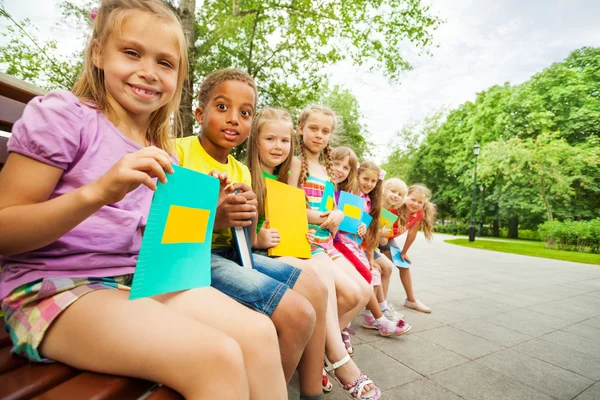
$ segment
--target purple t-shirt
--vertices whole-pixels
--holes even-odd
[[[36,97],[28,103],[20,120],[14,124],[8,146],[9,152],[19,153],[64,171],[50,197],[55,198],[93,181],[103,175],[122,157],[143,148],[127,138],[100,112],[85,105],[69,91],[53,91],[42,97]],[[0,277],[0,300],[21,285],[47,277],[109,277],[133,273],[141,243],[142,229],[145,225],[152,197],[152,191],[142,185],[126,195],[119,203],[104,206],[58,240],[42,248],[13,256],[0,257],[1,272]]]

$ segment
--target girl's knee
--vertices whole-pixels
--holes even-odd
[[[280,337],[294,337],[294,341],[301,342],[307,342],[313,334],[317,319],[315,310],[309,301],[302,296],[289,290],[283,297],[272,316],[272,320],[276,327]]]

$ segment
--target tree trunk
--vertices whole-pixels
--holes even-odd
[[[508,232],[507,237],[513,239],[518,239],[518,215],[515,215],[511,216],[508,222]]]
[[[492,229],[491,236],[495,237],[499,237],[500,235],[499,213],[499,208],[498,204],[494,204],[494,219],[492,225]]]
[[[195,45],[196,39],[196,35],[194,27],[195,19],[195,10],[196,0],[181,0],[179,8],[179,16],[186,39],[188,50],[188,56],[189,60],[188,69],[188,75],[187,79],[184,83],[184,87],[181,104],[181,108],[183,131],[183,136],[190,136],[193,134],[194,118],[194,113],[192,108],[192,104],[194,93],[194,67],[196,59]]]
[[[547,199],[545,188],[544,178],[543,174],[540,179],[540,183],[541,187],[540,193],[547,212],[547,218],[548,222],[553,220],[553,216],[552,212],[551,207]]]

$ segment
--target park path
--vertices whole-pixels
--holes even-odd
[[[590,265],[467,248],[444,243],[450,236],[436,234],[431,244],[419,235],[410,252],[415,292],[424,303],[432,307],[434,313],[427,315],[402,308],[404,293],[397,274],[393,277],[389,297],[413,327],[410,333],[398,338],[382,338],[374,331],[361,328],[362,314],[352,323],[357,336],[352,339],[356,349],[355,360],[383,391],[383,399],[411,400],[498,399],[568,399],[585,400],[600,399],[600,266]],[[337,384],[334,391],[324,396],[328,400],[348,399]],[[298,399],[297,381],[290,383],[289,399]]]

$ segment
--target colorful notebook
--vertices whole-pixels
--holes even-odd
[[[219,179],[174,165],[174,173],[167,176],[168,180],[166,184],[158,183],[151,205],[131,288],[130,300],[166,293],[208,286],[211,282],[211,245],[215,214],[219,192]]]
[[[335,207],[334,186],[332,182],[327,181],[325,186],[321,203],[319,209],[320,212],[334,211]]]
[[[272,179],[265,179],[266,191],[265,212],[265,216],[269,221],[269,226],[278,230],[281,237],[280,243],[275,247],[268,249],[268,256],[289,256],[306,259],[311,257],[311,252],[310,245],[306,237],[308,229],[308,222],[306,210],[306,203],[305,194],[303,190]]]
[[[398,216],[394,214],[388,210],[382,207],[380,219],[381,227],[385,227],[386,228],[391,229],[394,223],[398,220]]]
[[[344,217],[339,227],[340,231],[356,234],[362,220],[363,212],[364,214],[365,201],[362,197],[343,191],[341,191],[337,208],[343,211]]]
[[[368,230],[373,218],[372,217],[372,216],[365,212],[363,214],[362,221],[365,225],[367,230]],[[362,244],[363,240],[358,234],[354,235],[353,234],[354,239],[358,244]]]
[[[392,257],[392,261],[397,267],[404,268],[410,268],[411,264],[407,261],[402,258],[401,255],[402,251],[398,248],[393,246],[390,246],[390,252]]]

